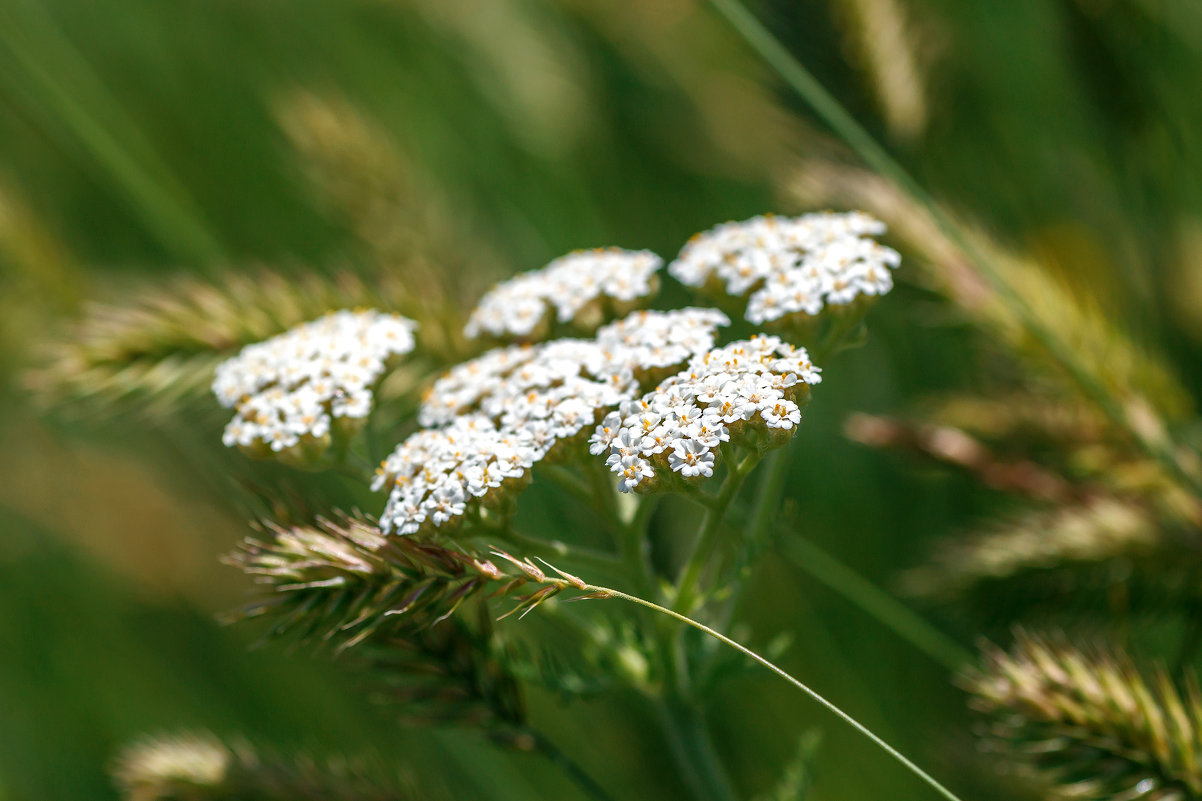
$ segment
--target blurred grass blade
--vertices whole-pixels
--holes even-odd
[[[969,652],[893,596],[881,589],[816,545],[802,537],[795,535],[781,536],[777,546],[790,564],[805,572],[858,607],[939,664],[954,672],[972,660]]]
[[[190,263],[203,266],[222,255],[221,245],[166,165],[81,56],[58,29],[48,13],[39,3],[9,2],[0,7],[0,52],[7,51],[11,68],[0,69],[0,79],[8,84],[7,94],[20,100],[32,116],[46,120],[48,129],[78,143],[113,180],[167,252]],[[38,87],[36,96],[26,88],[26,84]]]

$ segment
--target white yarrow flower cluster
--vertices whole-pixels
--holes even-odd
[[[463,414],[480,412],[504,425],[516,426],[527,420],[547,417],[559,404],[575,398],[591,400],[595,409],[614,405],[632,394],[654,372],[683,365],[691,356],[713,348],[717,329],[730,323],[725,314],[712,309],[688,308],[670,311],[640,311],[601,328],[593,339],[561,339],[539,344],[495,349],[453,368],[437,380],[426,393],[419,411],[419,423],[426,427],[447,425]]]
[[[551,262],[542,269],[530,271],[497,285],[483,297],[471,315],[464,333],[473,338],[488,334],[497,339],[525,338],[536,332],[552,310],[560,324],[580,320],[585,310],[607,302],[611,312],[622,313],[629,310],[641,299],[652,295],[656,289],[656,274],[663,264],[662,259],[651,251],[631,251],[617,248],[575,251]]]
[[[618,410],[607,415],[590,438],[590,453],[607,456],[606,464],[619,478],[621,491],[649,491],[659,485],[661,476],[677,475],[685,480],[712,477],[720,444],[730,441],[748,443],[762,432],[761,444],[783,441],[801,421],[801,405],[808,401],[809,386],[821,382],[820,369],[812,364],[805,349],[795,347],[774,336],[758,336],[694,356],[685,369],[661,382],[654,390],[637,399],[622,402]]]
[[[796,314],[816,316],[828,305],[845,306],[861,296],[885,295],[892,287],[891,270],[900,264],[900,254],[871,238],[885,232],[884,224],[861,212],[837,213],[824,212],[789,218],[764,215],[740,222],[725,223],[692,238],[669,268],[670,273],[684,284],[723,292],[734,297],[747,297],[746,320],[758,325]]]
[[[596,336],[597,343],[608,352],[614,353],[617,360],[626,362],[632,370],[653,371],[681,364],[695,354],[709,350],[714,346],[716,328],[728,326],[730,322],[726,315],[715,309],[689,307],[668,312],[656,311],[637,312],[599,329]]]
[[[495,500],[503,481],[519,486],[535,463],[550,457],[555,446],[581,440],[605,412],[634,397],[663,368],[677,369],[689,359],[714,347],[717,328],[730,322],[722,313],[713,310],[689,308],[667,312],[641,311],[602,329],[594,339],[561,339],[535,345],[496,349],[455,367],[435,382],[423,400],[418,421],[425,427],[400,445],[382,467],[376,488],[395,482],[381,523],[384,529],[409,534],[427,525],[435,528],[464,513],[474,500]],[[502,473],[489,464],[512,455],[521,457],[505,462]],[[495,449],[502,448],[506,457],[495,456]],[[488,469],[480,474],[480,459]]]
[[[551,445],[539,442],[530,429],[508,430],[479,415],[466,415],[444,428],[421,430],[412,435],[391,454],[378,471],[372,486],[376,491],[391,485],[390,496],[380,520],[381,529],[405,535],[415,533],[426,524],[437,527],[462,516],[473,501],[482,500],[501,485],[525,483],[531,467],[545,455]]]
[[[384,372],[390,360],[413,350],[415,323],[405,318],[372,310],[360,311],[341,310],[262,342],[249,345],[237,355],[218,366],[212,388],[221,405],[238,410],[223,434],[225,445],[280,454],[305,444],[320,450],[328,446],[332,426],[337,420],[354,421],[368,416],[372,406],[372,388]]]

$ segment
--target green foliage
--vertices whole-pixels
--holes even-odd
[[[822,550],[733,542],[755,506],[738,497],[721,525],[699,615],[762,642],[793,641],[781,660],[935,764],[963,732],[944,673],[886,629],[915,614],[872,585],[919,584],[936,626],[961,643],[1018,617],[1133,632],[1141,654],[1189,664],[1198,585],[1200,353],[1200,96],[1187,77],[1202,71],[1202,20],[1187,2],[1048,0],[1002,6],[922,0],[841,0],[827,4],[751,3],[752,10],[919,179],[1022,303],[1002,299],[964,249],[892,178],[864,172],[703,3],[531,0],[246,4],[6,0],[0,8],[0,379],[36,360],[25,381],[44,410],[151,416],[150,433],[120,418],[116,438],[68,427],[34,438],[29,411],[0,405],[1,706],[0,793],[6,801],[103,793],[90,776],[122,740],[180,722],[278,739],[301,730],[331,753],[373,719],[348,703],[337,727],[311,687],[288,692],[295,661],[239,663],[241,627],[209,633],[195,619],[227,605],[238,582],[205,572],[235,534],[183,519],[202,503],[222,513],[238,505],[229,475],[303,522],[332,507],[379,509],[359,479],[232,462],[204,427],[218,413],[205,398],[215,363],[240,347],[342,306],[373,305],[422,319],[423,354],[385,384],[366,461],[393,445],[426,378],[469,353],[459,337],[463,311],[489,282],[574,248],[613,243],[670,253],[695,229],[766,210],[861,206],[886,220],[906,259],[897,300],[875,311],[866,347],[833,360],[792,455],[777,492],[798,509],[778,531]],[[482,720],[494,727],[532,718],[624,797],[684,797],[652,725],[640,726],[662,660],[641,619],[556,602],[494,627],[492,617],[516,605],[484,600],[504,579],[467,591],[454,615],[432,626],[479,576],[450,552],[378,555],[350,522],[274,531],[237,559],[265,579],[263,617],[298,648],[329,650],[400,718]],[[537,478],[522,532],[549,560],[587,576],[642,558],[654,569],[645,592],[659,594],[688,559],[700,511],[669,502],[650,515],[647,542],[614,558],[594,525],[608,494],[562,503]],[[720,663],[691,684],[739,789],[775,785],[791,739],[814,722],[809,708]],[[566,797],[568,785],[508,750],[500,757],[433,740],[425,751],[400,749],[426,775],[453,776],[463,797]],[[829,732],[813,797],[928,798],[868,762],[858,743]],[[847,409],[872,409],[881,444],[957,467],[937,474],[845,445],[830,422]],[[381,587],[427,587],[407,613],[371,622],[400,602]],[[1098,790],[1121,759],[1077,766],[1086,792]],[[992,779],[974,798],[1010,799],[1023,788]],[[686,675],[712,655],[685,638]],[[130,603],[111,609],[95,588],[117,586]],[[148,487],[151,478],[180,474],[177,487]],[[147,583],[127,565],[159,564]],[[1157,704],[1172,706],[1155,681],[1145,681]],[[321,613],[301,625],[305,600]],[[193,654],[180,631],[206,645]]]

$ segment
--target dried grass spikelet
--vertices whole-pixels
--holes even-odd
[[[249,538],[225,560],[249,575],[270,591],[265,599],[241,612],[242,617],[272,616],[272,634],[294,634],[301,638],[326,641],[341,651],[355,646],[383,627],[423,629],[449,616],[469,597],[506,578],[494,564],[451,548],[414,538],[388,537],[372,524],[352,517],[338,520],[319,519],[315,525],[284,528],[267,525],[272,538],[265,540]]]
[[[251,576],[266,590],[264,597],[235,617],[262,617],[270,623],[269,636],[286,638],[333,654],[371,680],[372,697],[398,711],[405,722],[455,722],[483,726],[508,743],[523,747],[517,732],[525,718],[516,682],[501,666],[491,628],[490,612],[484,603],[466,606],[470,600],[507,594],[525,584],[528,578],[505,575],[491,562],[449,547],[410,537],[388,537],[366,521],[347,518],[285,529],[269,527],[271,540],[248,539],[226,560]],[[532,608],[551,596],[542,587],[518,602]]]
[[[921,135],[927,126],[929,115],[927,76],[932,49],[929,45],[930,36],[919,30],[902,0],[841,0],[834,4],[836,20],[841,23],[846,41],[854,59],[866,73],[871,91],[891,134],[905,140],[912,140]]]
[[[982,670],[964,678],[964,685],[971,694],[970,705],[986,718],[982,730],[985,745],[1007,757],[1020,770],[1036,774],[1049,788],[1050,797],[1078,801],[1194,801],[1202,798],[1202,697],[1192,676],[1181,690],[1160,670],[1145,676],[1124,653],[1079,649],[1063,642],[1019,632],[1011,651],[987,647]]]
[[[329,276],[312,270],[278,271],[261,269],[252,271],[227,271],[217,283],[189,277],[145,285],[127,293],[129,301],[92,304],[70,333],[46,345],[43,366],[25,374],[25,384],[47,405],[87,404],[82,409],[108,410],[136,402],[141,414],[165,415],[208,394],[216,365],[240,347],[269,338],[333,310],[366,306],[390,311],[418,303],[402,276],[384,275],[368,279],[346,271]]]
[[[986,531],[944,544],[927,565],[912,570],[904,577],[904,586],[913,595],[946,597],[959,595],[983,583],[1001,581],[1036,572],[1104,564],[1113,560],[1143,561],[1170,560],[1169,555],[1182,552],[1162,530],[1155,516],[1139,504],[1110,497],[1098,497],[1047,512],[1031,512],[1011,522],[1001,523]]]
[[[346,98],[335,95],[319,95],[303,89],[280,95],[275,102],[275,115],[283,132],[300,155],[300,165],[324,206],[365,242],[382,251],[398,253],[411,247],[417,232],[404,219],[413,205],[409,171],[389,135]]]
[[[960,428],[944,425],[908,421],[858,413],[849,416],[844,425],[844,432],[851,440],[873,447],[911,451],[967,471],[985,485],[995,489],[1017,493],[1041,501],[1065,502],[1075,499],[1080,493],[1062,476],[1027,459],[1001,459],[995,456],[986,445]]]
[[[1115,399],[1126,417],[1124,424],[1150,441],[1165,441],[1169,424],[1192,416],[1190,397],[1163,356],[1144,343],[1136,343],[1115,317],[1098,306],[1087,294],[1065,283],[1033,260],[1003,248],[982,231],[961,222],[960,229],[1023,300],[1026,314],[1056,336],[1073,356],[1075,370]],[[932,287],[958,304],[973,322],[1001,338],[1015,354],[1049,375],[1064,377],[1066,366],[1040,344],[1017,309],[1006,303],[986,282],[959,247],[947,237],[928,211],[893,183],[870,172],[829,159],[813,159],[800,163],[791,193],[807,205],[848,204],[863,209],[886,222],[894,234],[929,267],[926,275]]]
[[[227,798],[242,801],[299,801],[337,798],[347,801],[398,801],[415,796],[394,778],[385,784],[367,776],[362,768],[345,760],[318,761],[308,757],[285,758],[263,753],[243,741],[227,744],[210,733],[186,733],[147,738],[126,748],[118,757],[112,769],[114,780],[128,801],[202,801],[206,799]]]
[[[1104,418],[1096,409],[1081,402],[1053,395],[1022,390],[985,397],[966,394],[948,394],[935,399],[925,417],[942,425],[958,428],[974,436],[995,442],[1019,441],[1025,446],[1031,443],[1076,447],[1101,441],[1110,433]]]

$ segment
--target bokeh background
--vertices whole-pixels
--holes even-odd
[[[410,772],[423,793],[460,798],[572,798],[577,791],[538,757],[499,750],[471,731],[402,730],[365,702],[338,669],[295,650],[255,646],[256,631],[219,625],[215,616],[246,599],[246,577],[218,562],[262,510],[219,445],[221,415],[205,398],[205,314],[187,318],[193,350],[157,368],[153,341],[136,369],[87,372],[70,360],[76,320],[94,303],[126,304],[156,286],[202,298],[206,284],[277,301],[298,285],[358,274],[369,289],[381,277],[465,308],[493,281],[575,248],[614,244],[672,255],[693,231],[759,213],[862,206],[890,221],[906,259],[898,290],[873,311],[869,344],[833,359],[803,425],[787,515],[808,537],[890,593],[936,546],[1012,509],[1015,499],[957,472],[863,447],[842,433],[850,413],[906,414],[942,392],[995,393],[1034,381],[948,276],[957,263],[928,238],[919,212],[886,180],[874,178],[705,3],[688,0],[292,0],[0,0],[0,800],[116,798],[107,768],[122,745],[146,733],[194,728],[317,753],[367,753]],[[1202,9],[1191,0],[1024,0],[1002,3],[938,0],[767,1],[750,7],[938,201],[997,248],[1017,257],[1122,334],[1138,370],[1145,352],[1171,377],[1171,407],[1188,420],[1202,383]],[[1010,797],[980,764],[963,698],[948,671],[788,560],[770,560],[755,573],[740,631],[760,645],[787,635],[781,663],[973,798]],[[820,729],[812,799],[921,799],[931,794],[853,733],[765,674],[750,671],[724,683],[710,713],[719,747],[746,798],[770,789],[806,732]],[[633,697],[574,703],[533,691],[533,718],[619,798],[684,798],[682,786]],[[973,609],[913,601],[923,614],[960,645],[1004,635],[1013,616],[986,597]],[[1144,637],[1176,638],[1175,620],[1154,617]]]

